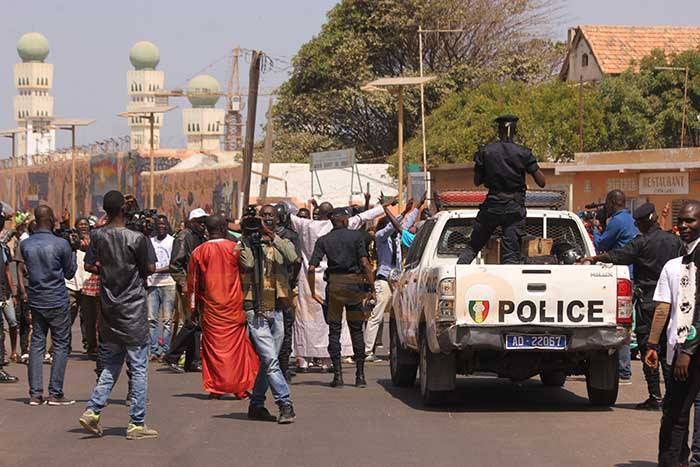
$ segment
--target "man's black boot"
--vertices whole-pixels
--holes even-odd
[[[334,376],[333,380],[330,384],[331,387],[342,387],[344,384],[341,363],[340,359],[332,360],[332,365]]]
[[[364,359],[356,358],[356,373],[355,386],[359,388],[363,388],[367,385],[364,373]]]
[[[639,410],[658,411],[662,410],[662,402],[661,398],[658,398],[654,396],[650,396],[647,400],[643,402],[636,405],[635,409]]]

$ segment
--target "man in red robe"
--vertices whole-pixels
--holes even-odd
[[[213,399],[218,399],[224,394],[234,394],[240,397],[252,389],[257,375],[259,360],[248,336],[246,316],[244,312],[242,291],[238,264],[240,255],[240,250],[235,242],[226,239],[227,225],[225,218],[219,215],[208,216],[205,222],[209,235],[209,240],[195,249],[190,259],[188,274],[188,287],[192,314],[199,314],[202,330],[201,347],[203,386]]]

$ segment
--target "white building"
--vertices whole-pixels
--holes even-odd
[[[214,108],[220,96],[220,85],[216,79],[208,75],[198,75],[189,81],[187,91],[187,96],[193,108],[183,109],[183,131],[187,137],[187,150],[193,150],[217,152],[221,151],[221,138],[224,132],[224,109]]]
[[[160,60],[159,50],[153,43],[146,41],[140,41],[133,46],[130,52],[130,61],[134,69],[127,72],[127,91],[130,99],[126,111],[131,111],[157,105],[163,100],[167,100],[167,98],[160,99],[155,96],[158,91],[163,92],[164,86],[164,72],[155,69]],[[140,116],[129,116],[128,121],[131,133],[130,141],[131,149],[150,149],[150,123],[148,119]],[[153,137],[154,149],[158,149],[160,145],[160,132],[163,122],[163,113],[154,114],[154,126]]]
[[[19,128],[26,128],[25,132],[20,134],[18,142],[17,155],[27,155],[27,163],[32,164],[32,155],[50,152],[55,150],[55,130],[46,128],[53,116],[54,108],[53,98],[50,94],[53,83],[53,64],[43,63],[49,53],[49,44],[45,36],[35,31],[22,35],[17,44],[17,51],[23,63],[14,64],[14,82],[19,93],[14,97],[14,116]]]

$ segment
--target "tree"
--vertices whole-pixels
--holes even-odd
[[[425,36],[424,60],[426,74],[436,74],[440,79],[426,87],[426,106],[429,112],[451,93],[473,86],[493,77],[538,81],[550,74],[556,62],[546,50],[552,50],[556,45],[544,40],[537,40],[538,34],[544,34],[555,9],[556,0],[343,0],[329,12],[328,18],[319,35],[301,47],[293,60],[293,68],[290,78],[280,89],[280,97],[274,110],[280,140],[289,140],[288,146],[302,135],[314,135],[325,143],[332,141],[335,147],[357,147],[359,160],[380,160],[395,150],[397,143],[396,105],[393,97],[385,94],[368,94],[360,89],[363,84],[381,76],[417,75],[419,66],[418,27],[460,27],[465,31],[458,34],[429,34]],[[419,123],[418,91],[406,93],[405,134],[412,135]]]
[[[518,141],[532,148],[539,161],[566,161],[572,158],[574,149],[579,147],[578,122],[578,87],[558,81],[550,81],[536,86],[510,80],[505,82],[488,82],[474,89],[460,92],[451,96],[429,116],[426,122],[427,144],[430,165],[471,161],[478,147],[496,140],[496,127],[493,121],[498,115],[512,113],[520,118],[518,126]],[[586,109],[586,118],[584,122],[584,136],[587,144],[598,148],[607,137],[603,106],[594,87],[586,87],[584,91],[584,105]],[[422,158],[422,139],[416,136],[407,143],[404,160],[421,164]],[[392,165],[396,161],[393,156]]]

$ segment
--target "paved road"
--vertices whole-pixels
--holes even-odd
[[[443,408],[423,408],[416,390],[392,388],[387,363],[372,364],[367,371],[369,385],[365,390],[352,387],[337,389],[328,388],[329,374],[306,374],[295,378],[292,390],[298,416],[297,423],[287,426],[246,420],[247,402],[234,400],[208,401],[202,391],[199,374],[174,375],[153,364],[150,369],[148,423],[161,430],[160,440],[127,441],[124,437],[128,416],[123,401],[126,391],[125,377],[120,380],[101,419],[106,435],[100,439],[87,436],[76,422],[94,383],[94,363],[74,354],[69,362],[65,387],[67,395],[80,401],[71,407],[27,406],[26,367],[12,364],[8,369],[23,379],[18,384],[0,386],[0,465],[47,466],[233,465],[238,466],[512,466],[653,466],[655,457],[659,414],[635,411],[631,407],[644,396],[640,364],[634,361],[634,385],[622,387],[616,408],[600,410],[591,407],[585,397],[585,381],[568,381],[564,389],[545,388],[535,379],[520,385],[491,378],[460,378],[457,401]],[[346,368],[346,380],[352,380],[351,370]]]

